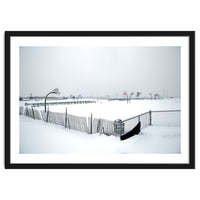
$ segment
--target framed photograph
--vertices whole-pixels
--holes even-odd
[[[12,169],[195,169],[195,31],[190,31],[5,31],[5,169]]]

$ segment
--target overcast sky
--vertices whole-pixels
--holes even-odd
[[[148,96],[149,92],[153,94],[158,93],[162,96],[164,92],[171,96],[180,97],[180,47],[136,47],[132,46],[128,47],[73,47],[20,47],[20,96],[28,96],[32,93],[33,96],[44,96],[50,91],[55,88],[59,88],[62,96],[68,96],[72,94],[76,96],[80,94],[83,96],[103,96],[107,95],[114,96],[123,96],[123,91],[129,92],[127,93],[141,91],[143,96]]]

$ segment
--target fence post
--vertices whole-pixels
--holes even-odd
[[[91,112],[91,116],[90,129],[90,134],[92,134],[92,114]]]
[[[68,117],[68,127],[70,130],[70,122]]]
[[[28,108],[26,106],[25,115],[26,116],[28,116]]]
[[[102,120],[98,119],[97,126],[97,132],[100,132],[100,127],[101,121]]]
[[[150,124],[149,124],[151,127],[152,123],[152,111],[150,109],[149,114],[150,120]]]
[[[67,128],[67,108],[66,106],[65,119],[65,128]]]
[[[48,122],[49,112],[49,107],[48,105],[48,110],[46,116],[46,122]]]
[[[33,109],[33,105],[32,107],[32,111],[33,119],[35,119],[34,110]]]

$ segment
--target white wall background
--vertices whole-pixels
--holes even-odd
[[[0,191],[1,199],[18,199],[22,200],[27,199],[84,199],[141,199],[185,199],[189,198],[197,200],[200,195],[199,187],[200,183],[200,165],[198,157],[200,152],[199,143],[199,127],[196,127],[196,170],[5,170],[4,167],[4,31],[7,30],[106,30],[196,30],[196,65],[198,67],[199,39],[200,33],[199,16],[200,18],[198,1],[169,0],[165,1],[154,0],[150,1],[146,0],[134,1],[123,0],[123,1],[114,0],[110,1],[106,0],[97,1],[87,0],[83,1],[79,0],[70,1],[64,0],[51,1],[43,0],[28,1],[22,0],[8,0],[0,2],[0,30],[1,38],[0,42],[1,82],[1,116],[0,161]],[[196,108],[196,120],[198,123],[199,117],[199,106],[197,103]],[[200,100],[200,94],[196,93],[196,103]],[[200,70],[196,67],[196,79]],[[196,90],[198,85],[200,81],[196,80]]]

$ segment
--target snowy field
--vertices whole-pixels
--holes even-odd
[[[45,122],[41,120],[37,120],[24,116],[20,116],[20,153],[33,154],[42,153],[40,154],[67,153],[103,153],[146,154],[158,154],[162,153],[169,154],[179,154],[181,146],[180,145],[180,116],[173,117],[172,113],[163,117],[161,112],[157,118],[157,123],[154,124],[143,129],[140,134],[123,141],[121,141],[119,137],[111,136],[107,136],[99,133],[91,134],[67,129],[61,126]],[[67,106],[68,113],[80,116],[90,117],[91,112],[96,117],[112,120],[119,119],[125,120],[126,119],[150,110],[180,110],[180,99],[169,99],[167,100],[132,100],[130,104],[125,101],[114,101],[100,100],[96,103],[88,104],[62,105],[51,106],[49,111],[60,112],[65,112]],[[160,118],[167,123],[159,123]],[[37,110],[43,110],[43,107],[38,107]],[[20,102],[21,106],[25,102]],[[172,120],[175,123],[171,123]]]

